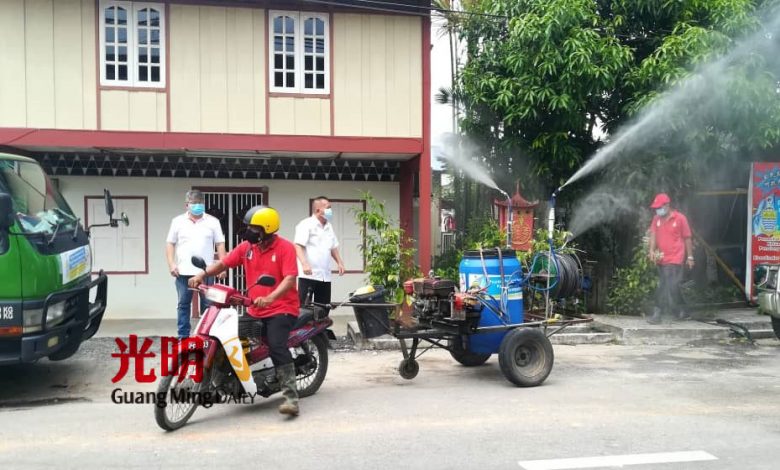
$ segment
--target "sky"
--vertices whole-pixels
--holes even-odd
[[[450,87],[451,71],[449,48],[447,36],[442,34],[440,27],[442,23],[438,21],[433,21],[431,27],[431,40],[432,44],[431,57],[431,140],[433,147],[433,157],[435,157],[436,149],[442,134],[452,132],[452,108],[448,105],[443,105],[436,102],[435,97],[441,87]],[[432,167],[440,170],[440,164],[432,157]]]

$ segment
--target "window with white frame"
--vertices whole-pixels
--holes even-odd
[[[269,16],[269,43],[271,48],[269,56],[269,75],[270,91],[277,92],[315,94],[329,94],[329,39],[328,16],[324,14],[301,12],[272,11]]]
[[[164,4],[158,3],[100,0],[100,16],[101,86],[122,86],[159,88],[165,86],[165,59]]]

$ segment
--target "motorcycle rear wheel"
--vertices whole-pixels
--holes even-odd
[[[159,406],[159,401],[155,405],[155,420],[160,427],[167,431],[174,431],[184,426],[194,413],[199,404],[198,397],[199,393],[210,381],[210,374],[208,370],[203,370],[203,378],[200,383],[196,383],[192,378],[186,376],[187,370],[184,371],[185,379],[179,383],[178,377],[182,369],[188,367],[185,357],[179,357],[179,368],[172,374],[161,378],[157,391],[158,400],[163,397],[163,406]],[[174,398],[173,391],[179,394],[183,391],[188,392],[196,392],[187,400],[179,402]]]
[[[308,397],[316,393],[321,386],[326,376],[328,365],[328,354],[327,341],[321,334],[308,340],[304,344],[304,350],[311,356],[310,360],[317,361],[314,372],[302,376],[299,374],[296,379],[296,384],[300,398]]]

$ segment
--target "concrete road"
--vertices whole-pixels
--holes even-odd
[[[322,390],[302,403],[302,416],[290,421],[276,413],[279,398],[264,399],[253,405],[223,405],[197,411],[187,427],[169,434],[156,427],[152,405],[120,405],[111,403],[111,391],[119,385],[126,391],[153,391],[154,385],[140,385],[129,379],[111,384],[119,362],[111,356],[113,342],[92,340],[70,361],[0,369],[0,468],[163,468],[194,467],[298,469],[315,468],[362,469],[386,468],[421,469],[500,469],[613,468],[608,466],[650,461],[626,469],[778,469],[780,441],[780,341],[764,340],[756,347],[740,344],[670,346],[555,346],[555,368],[541,387],[527,389],[512,387],[500,373],[496,356],[477,369],[459,366],[443,351],[428,352],[420,361],[421,373],[410,382],[396,375],[399,353],[334,352]],[[601,455],[602,460],[584,460]]]

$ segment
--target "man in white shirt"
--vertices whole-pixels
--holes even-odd
[[[170,273],[174,277],[178,296],[178,338],[185,338],[190,336],[190,320],[191,304],[193,291],[188,289],[188,279],[202,271],[191,263],[192,256],[198,256],[204,259],[207,265],[213,264],[215,248],[220,261],[226,256],[224,234],[218,219],[205,213],[204,195],[199,190],[192,190],[187,192],[185,199],[186,212],[174,218],[171,223],[166,242],[166,256]],[[207,306],[207,300],[201,295],[200,300],[201,314]],[[226,273],[220,273],[220,279],[224,278]]]
[[[331,300],[331,258],[336,261],[339,276],[343,275],[345,268],[338,250],[338,241],[331,223],[332,217],[332,211],[331,204],[327,197],[321,196],[313,200],[311,209],[312,215],[298,223],[295,230],[294,242],[298,261],[299,274],[298,279],[298,289],[301,305],[305,303],[307,294],[311,291],[315,302],[328,304]]]

